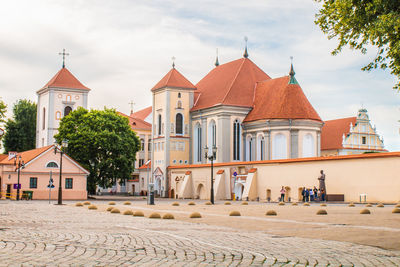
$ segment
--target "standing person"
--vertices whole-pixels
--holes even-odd
[[[284,187],[283,185],[280,191],[281,197],[280,201],[283,202],[284,202],[285,196],[286,189],[285,191]]]
[[[319,188],[321,191],[321,193],[323,189],[324,193],[325,195],[326,193],[325,178],[326,178],[324,173],[322,169],[320,172],[320,176],[318,177],[319,183]]]
[[[318,195],[318,191],[316,187],[314,185],[314,190],[313,188],[314,193],[314,197],[315,201],[318,201],[319,199]]]
[[[323,189],[321,189],[321,200],[324,201],[325,201],[325,190]]]
[[[306,202],[309,202],[309,189],[308,188],[304,191],[307,191],[305,192],[306,194]]]
[[[303,187],[302,192],[302,201],[305,202],[306,200],[306,196],[305,187]]]
[[[309,188],[311,189],[309,189],[310,201],[314,201],[314,193],[313,189]]]

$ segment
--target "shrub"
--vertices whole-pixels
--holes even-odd
[[[293,202],[292,205],[293,206],[297,206],[299,204],[297,202]]]
[[[392,213],[400,213],[400,208],[396,208],[392,210]]]
[[[123,212],[123,215],[133,215],[133,211],[131,210],[127,210]]]
[[[82,204],[85,205],[90,205],[92,204],[88,201],[86,201]]]
[[[241,216],[240,212],[238,211],[231,211],[229,214],[229,216]]]
[[[116,205],[116,203],[112,201],[113,202],[109,202],[108,205]]]
[[[372,204],[366,204],[365,207],[372,207]]]
[[[248,202],[245,201],[240,204],[242,205],[248,205]]]
[[[309,206],[311,205],[307,202],[306,202],[302,205],[305,206]]]
[[[131,202],[127,201],[122,204],[124,205],[131,205]]]
[[[319,210],[318,210],[316,214],[319,215],[327,215],[327,211],[325,209],[321,209]]]
[[[379,207],[383,207],[385,206],[381,203],[380,203],[376,206]]]
[[[231,202],[228,201],[223,204],[225,205],[231,205]]]
[[[283,202],[279,202],[278,205],[281,206],[285,205],[285,203]]]
[[[144,217],[144,213],[141,211],[135,211],[133,215],[133,216],[140,217]]]
[[[151,213],[149,216],[149,218],[156,219],[160,219],[161,217],[159,213],[153,212],[155,213]]]
[[[192,218],[202,218],[201,214],[198,212],[193,212],[192,215],[191,213],[189,217]]]
[[[111,211],[113,208],[114,207],[109,207],[105,210],[107,211]]]
[[[370,214],[371,213],[370,210],[366,209],[362,209],[360,212],[360,214]]]
[[[277,214],[278,213],[274,210],[269,210],[266,212],[266,216],[276,216]]]
[[[195,205],[195,202],[192,201],[187,204],[189,205]]]
[[[163,215],[162,219],[174,219],[174,217],[171,213],[167,213]]]
[[[97,206],[93,205],[89,205],[88,208],[90,210],[97,210]]]
[[[83,205],[83,204],[79,202],[74,205],[77,207],[82,207]]]
[[[179,203],[178,202],[174,202],[173,204],[172,202],[172,206],[179,206]]]
[[[209,201],[204,204],[206,205],[211,205],[213,204]]]
[[[353,203],[351,203],[347,206],[350,207],[355,207],[355,204]]]
[[[328,205],[326,203],[322,203],[321,205],[320,203],[320,206],[325,207]]]
[[[400,208],[400,203],[394,206],[397,208]]]
[[[116,208],[113,208],[111,211],[111,213],[120,213],[120,210]]]

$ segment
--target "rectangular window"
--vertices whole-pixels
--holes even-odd
[[[73,187],[73,178],[66,178],[65,181],[65,189],[72,189]]]
[[[366,137],[363,136],[362,139],[362,144],[366,144]]]
[[[139,166],[140,168],[143,164],[144,166],[144,159],[139,159]]]
[[[37,188],[37,179],[39,178],[35,177],[30,177],[30,188]]]

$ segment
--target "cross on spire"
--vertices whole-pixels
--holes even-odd
[[[218,48],[216,48],[216,57],[215,66],[218,67],[219,66],[218,53]]]
[[[127,103],[131,106],[131,111],[130,113],[132,116],[133,112],[133,107],[135,104],[131,99],[131,102]]]
[[[172,67],[175,68],[175,59],[176,59],[173,55],[172,60]]]
[[[63,61],[62,68],[65,68],[65,56],[69,56],[69,53],[66,53],[65,50],[64,48],[62,54],[61,52],[58,54],[63,56]]]
[[[243,53],[244,58],[248,58],[249,54],[248,56],[247,46],[248,38],[247,36],[244,37],[245,43],[245,50],[244,55]]]

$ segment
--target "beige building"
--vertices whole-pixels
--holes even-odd
[[[377,133],[376,127],[372,126],[366,109],[363,108],[359,110],[356,117],[352,117],[333,120],[325,121],[322,129],[321,140],[322,144],[321,149],[321,155],[326,156],[360,154],[368,152],[385,152],[383,138],[381,139]]]

